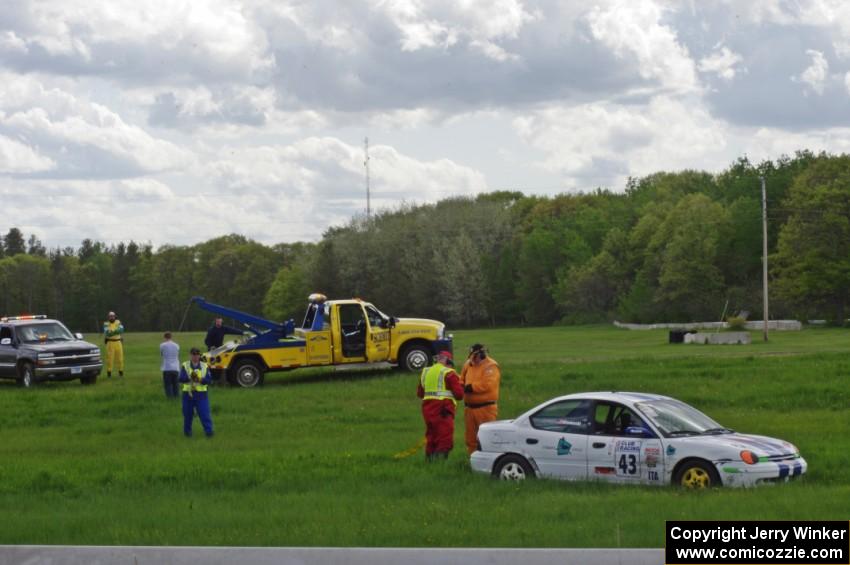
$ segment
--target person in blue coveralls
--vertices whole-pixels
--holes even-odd
[[[208,388],[212,376],[206,363],[201,362],[200,357],[201,351],[194,346],[190,352],[190,360],[182,364],[178,381],[182,384],[182,404],[184,420],[184,434],[187,438],[192,436],[192,427],[195,411],[197,413],[207,437],[213,437],[213,425],[210,413],[210,408],[208,394]]]

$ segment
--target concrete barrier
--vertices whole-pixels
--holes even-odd
[[[625,329],[634,330],[680,329],[685,330],[714,329],[712,330],[728,329],[730,324],[723,322],[670,323],[646,324],[640,324],[622,323],[618,321],[612,322],[616,327]],[[768,322],[768,331],[798,331],[802,330],[802,323],[795,320],[772,320]],[[745,323],[745,329],[754,331],[757,330],[761,331],[764,325],[763,321],[751,321]]]
[[[749,332],[721,332],[717,333],[692,333],[684,335],[684,343],[705,344],[751,344],[751,337]]]

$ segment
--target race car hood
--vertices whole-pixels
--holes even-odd
[[[678,440],[683,443],[694,445],[702,445],[714,447],[726,447],[735,451],[750,450],[760,457],[775,458],[783,458],[792,457],[798,454],[795,447],[790,443],[779,439],[755,435],[737,433],[685,437]]]

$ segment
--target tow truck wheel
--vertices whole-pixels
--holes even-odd
[[[432,355],[430,351],[426,346],[414,344],[405,349],[401,360],[401,364],[405,370],[414,372],[419,371],[429,365]]]
[[[256,361],[250,360],[245,360],[238,363],[234,369],[234,376],[236,384],[244,388],[252,388],[263,384],[264,376],[264,372],[262,368]]]
[[[24,388],[31,388],[35,385],[36,381],[33,365],[28,362],[24,362],[20,367],[19,372],[19,376],[17,380],[18,385]]]

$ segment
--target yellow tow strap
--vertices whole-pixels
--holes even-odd
[[[395,454],[392,458],[399,459],[405,458],[415,454],[426,445],[426,439],[424,436],[417,444],[412,447],[408,449]]]

